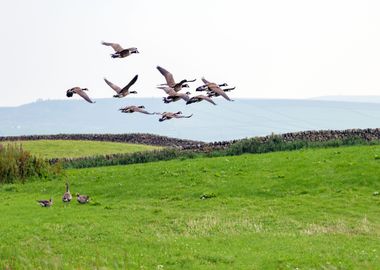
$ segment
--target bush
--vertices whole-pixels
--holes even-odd
[[[18,180],[25,182],[27,178],[32,177],[36,177],[45,178],[49,176],[58,174],[62,171],[59,162],[53,166],[49,165],[49,163],[42,159],[31,155],[30,152],[24,150],[21,145],[12,144],[8,144],[5,146],[0,144],[0,183],[13,183]]]

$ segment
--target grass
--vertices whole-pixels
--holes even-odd
[[[98,155],[102,155],[124,153],[128,153],[160,149],[160,147],[154,146],[135,144],[108,142],[89,141],[71,140],[37,140],[33,141],[17,141],[16,144],[22,144],[23,148],[35,155],[45,158],[61,158],[65,157],[70,158],[84,157]],[[12,144],[15,142],[7,142]]]
[[[177,160],[133,165],[70,170],[59,180],[0,186],[0,269],[220,269],[378,269],[380,264],[380,196],[375,196],[380,189],[379,162],[380,146],[356,146],[326,149],[310,149],[298,151],[187,160]],[[60,200],[63,193],[65,180],[70,182],[72,193],[78,192],[90,195],[92,199],[91,205],[80,205],[74,201],[65,207]],[[51,195],[56,203],[50,208],[40,208],[34,200],[49,198]]]

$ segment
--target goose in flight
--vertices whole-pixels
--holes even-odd
[[[72,94],[77,94],[87,101],[87,102],[91,103],[95,103],[95,101],[92,101],[89,97],[84,91],[88,91],[88,89],[86,88],[75,87],[70,89],[69,88],[66,92],[66,96],[68,97],[72,97],[74,95]]]
[[[147,111],[146,111],[144,106],[129,106],[119,109],[122,113],[132,113],[137,112],[145,114],[153,115],[154,114],[158,114],[156,113],[151,113]]]
[[[207,84],[200,86],[196,88],[196,91],[209,91],[209,89],[207,85]],[[222,83],[224,84],[218,84],[219,87],[223,87],[228,86],[227,83]]]
[[[181,99],[185,100],[186,102],[190,99],[189,94],[190,96],[190,92],[183,93],[177,92],[172,88],[167,86],[159,86],[156,88],[164,90],[165,92],[168,96],[163,98],[164,103],[168,103],[177,101]]]
[[[210,90],[207,90],[207,96],[210,97],[216,97],[220,96],[220,95]],[[229,88],[221,89],[225,92],[228,92],[233,90],[237,87],[231,87],[233,88]]]
[[[203,77],[202,80],[207,87],[208,87],[209,91],[214,93],[223,97],[227,100],[230,101],[234,101],[230,99],[224,91],[220,88],[218,84],[212,83],[208,81]]]
[[[135,91],[129,91],[129,88],[137,81],[138,77],[138,75],[134,75],[136,76],[123,88],[120,87],[107,80],[105,77],[104,80],[112,89],[116,91],[117,94],[112,97],[120,98],[124,97],[130,94],[137,94],[137,92]]]
[[[161,122],[175,118],[189,118],[193,116],[193,114],[192,114],[188,116],[184,116],[181,111],[177,111],[179,112],[165,112],[161,113],[161,118],[158,120]]]
[[[185,79],[181,81],[178,83],[176,83],[172,74],[173,73],[171,73],[165,69],[159,66],[157,66],[157,68],[161,74],[165,77],[166,83],[167,84],[160,84],[162,85],[166,85],[174,89],[174,91],[178,92],[179,91],[183,88],[181,87],[188,87],[190,86],[186,83],[188,82],[192,82],[196,81],[196,79],[192,80],[187,80]]]
[[[198,96],[195,96],[189,99],[186,103],[186,105],[192,104],[193,103],[200,102],[204,100],[209,102],[213,104],[213,105],[217,105],[211,98],[210,96],[200,95],[196,95]]]
[[[138,48],[133,47],[126,49],[122,48],[119,43],[111,43],[102,41],[101,45],[110,46],[114,49],[115,53],[111,54],[111,57],[114,58],[123,58],[128,56],[134,53],[138,53],[140,52],[136,49]]]

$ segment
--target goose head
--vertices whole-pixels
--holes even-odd
[[[183,114],[181,113],[183,112],[179,111],[175,114]]]
[[[219,84],[220,87],[223,87],[228,86],[227,83],[222,83],[224,84]]]
[[[66,96],[68,97],[72,97],[73,96],[73,92],[69,90],[66,92]]]
[[[82,90],[87,91],[88,91],[88,88],[82,88]]]
[[[182,84],[182,88],[183,87],[189,88],[190,86],[189,85],[185,83],[186,84]]]
[[[137,107],[139,108],[145,109],[145,106],[142,105],[140,106]]]
[[[137,91],[131,91],[128,93],[133,94],[137,94]]]

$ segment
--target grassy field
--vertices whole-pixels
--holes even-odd
[[[324,149],[317,149],[231,157],[209,158],[75,170],[69,170],[58,180],[0,186],[0,269],[111,269],[380,269],[380,196],[376,195],[380,188],[380,146],[362,146]],[[74,201],[65,207],[61,201],[65,181],[71,182],[71,193],[79,192],[90,195],[93,201],[87,205],[80,205]],[[35,199],[48,199],[51,195],[56,203],[50,208],[40,208]]]
[[[135,152],[159,149],[160,147],[136,144],[132,144],[111,142],[85,141],[73,140],[38,140],[34,141],[17,141],[16,144],[22,144],[25,150],[29,151],[33,154],[41,157],[48,158],[55,158],[72,157],[70,158],[89,156],[100,155]],[[7,142],[10,143],[15,143],[13,142]]]

